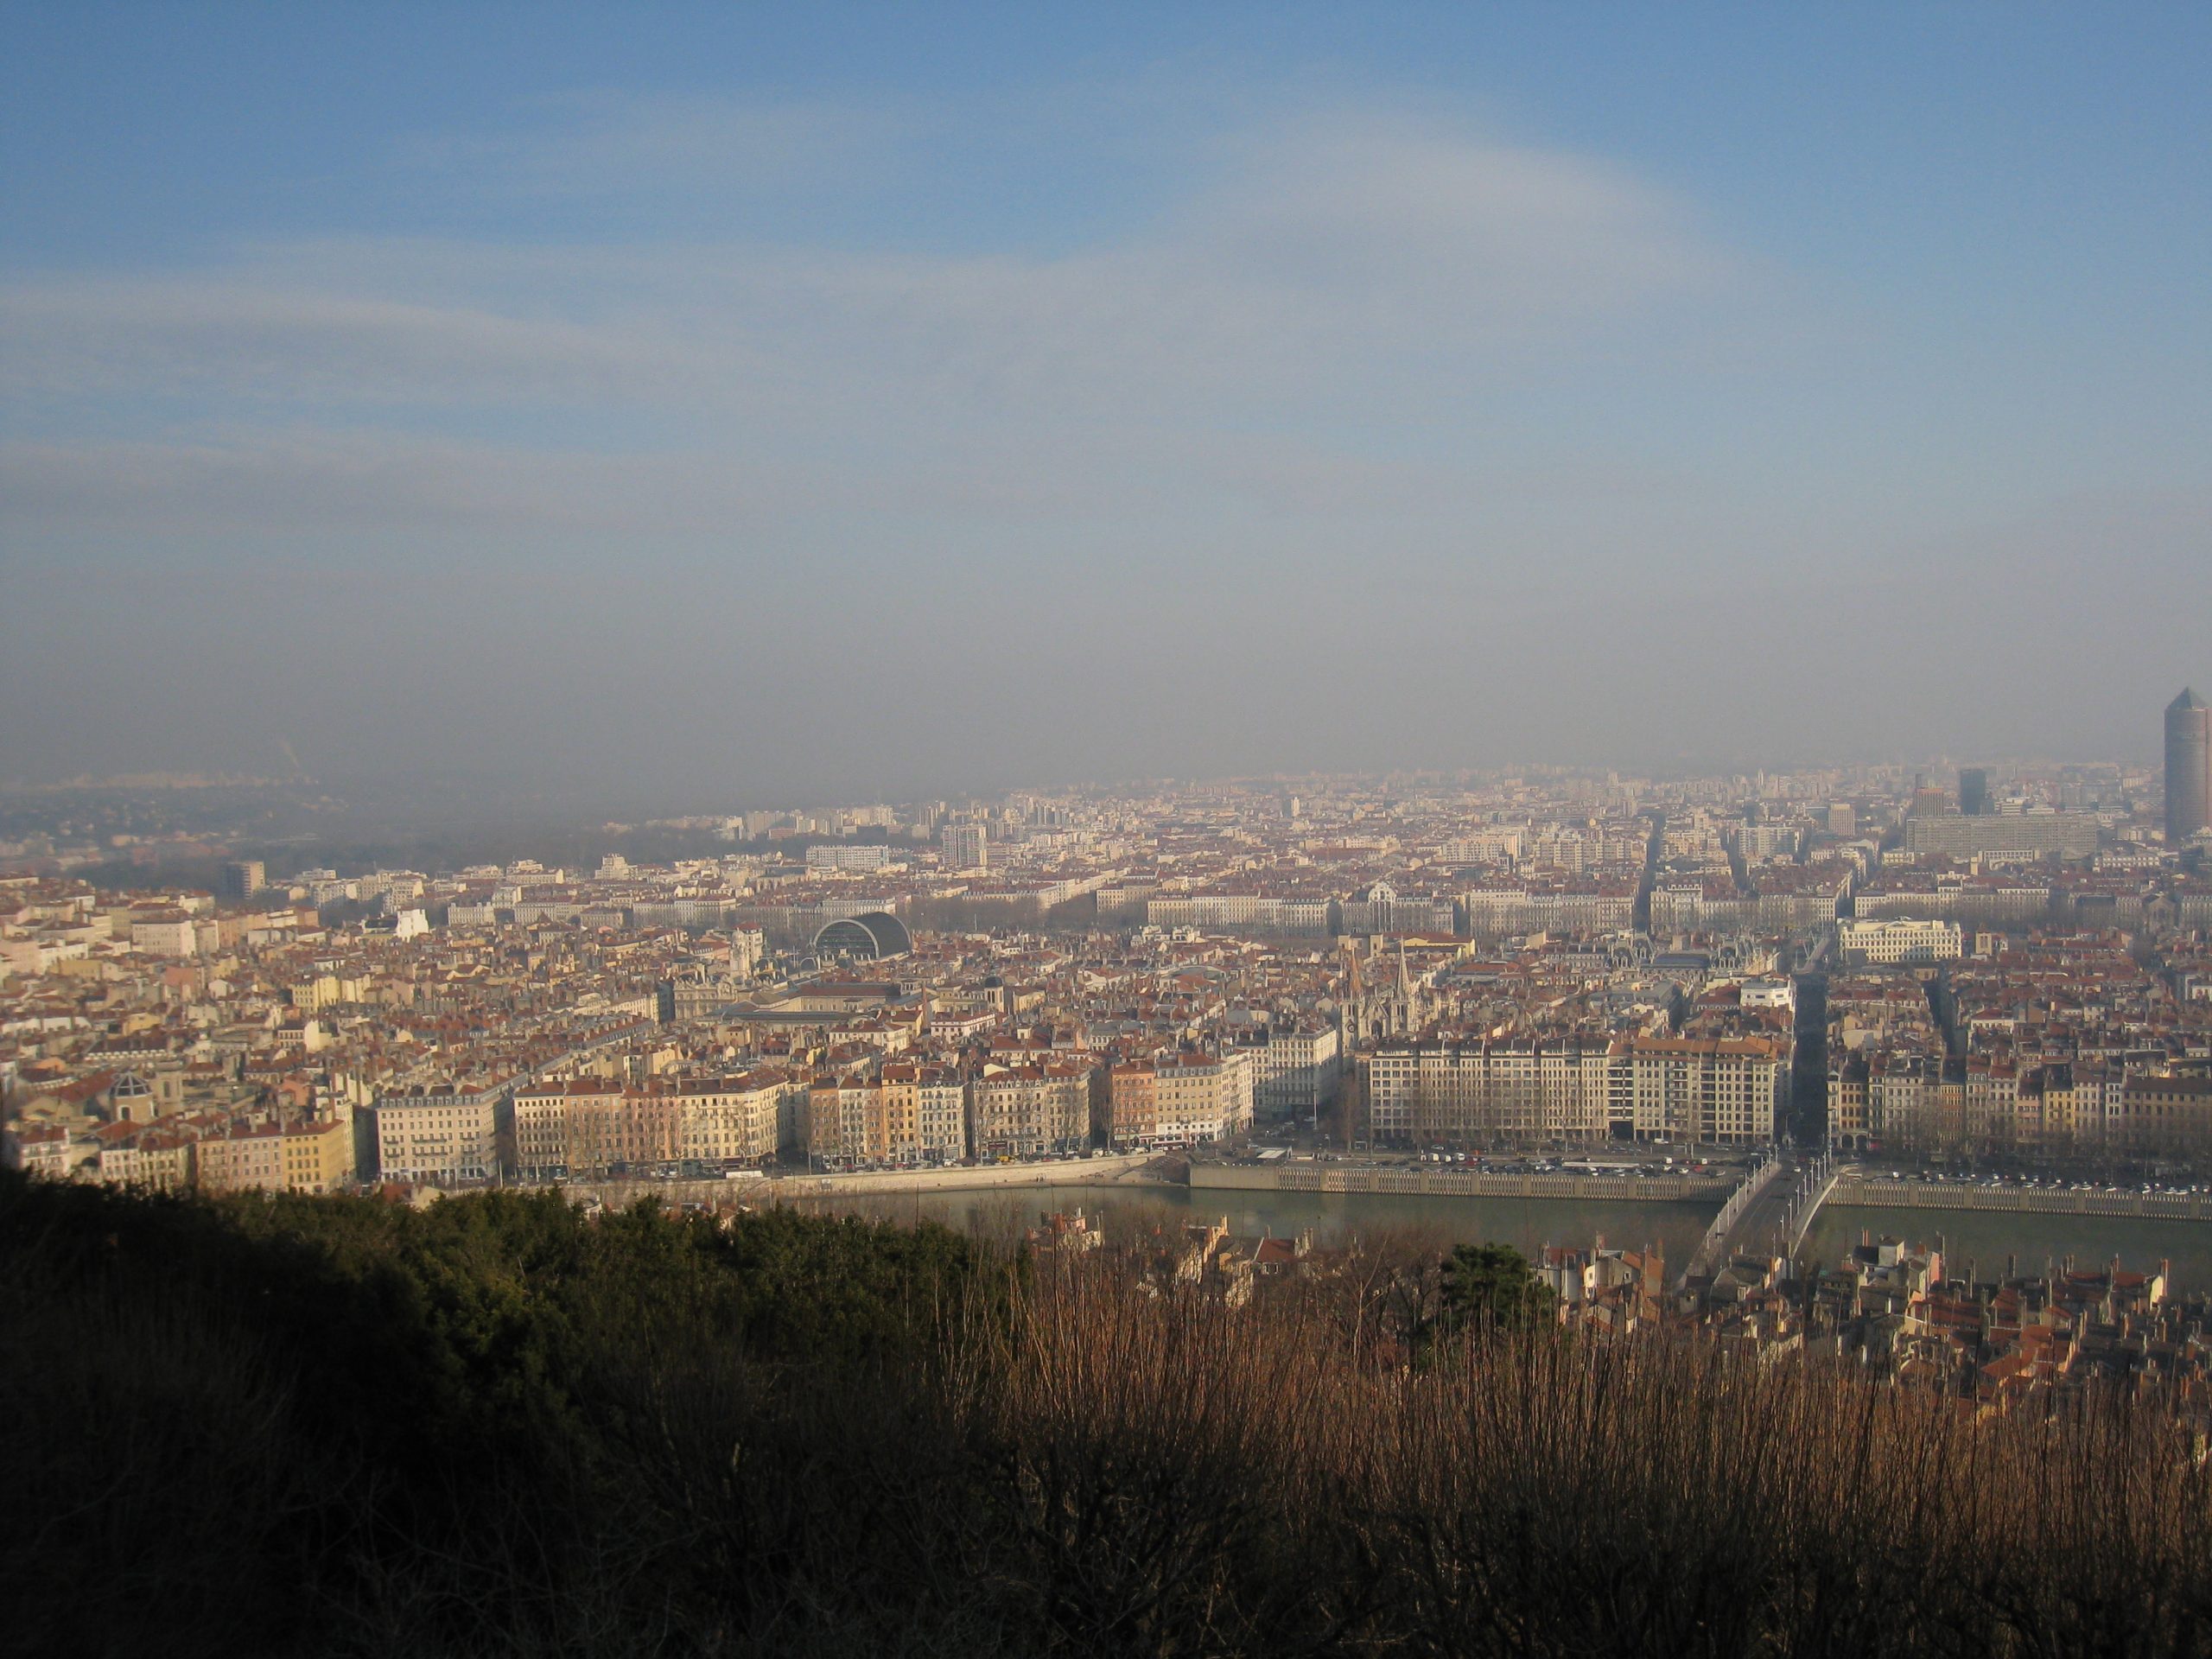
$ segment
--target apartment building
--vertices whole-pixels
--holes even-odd
[[[2120,1145],[2137,1153],[2200,1158],[2212,1153],[2212,1076],[2182,1076],[2137,1074],[2125,1079],[2117,1121],[2108,1126]]]
[[[894,862],[893,849],[882,844],[818,843],[807,849],[806,866],[811,872],[833,871],[862,873],[880,871]]]
[[[810,1161],[819,1166],[838,1168],[878,1161],[887,1156],[887,1139],[882,1116],[883,1104],[880,1086],[864,1076],[815,1081],[809,1090],[807,1116],[807,1151]]]
[[[195,1149],[197,1183],[203,1191],[216,1192],[251,1190],[285,1191],[287,1170],[286,1138],[281,1128],[272,1124],[201,1140]]]
[[[1116,1145],[1128,1147],[1190,1146],[1216,1141],[1250,1128],[1259,1065],[1255,1050],[1234,1049],[1220,1054],[1191,1052],[1115,1067],[1109,1080],[1108,1122],[1109,1136]]]
[[[946,825],[941,833],[940,844],[944,868],[954,870],[985,869],[989,867],[990,843],[988,826],[976,823],[957,823]]]
[[[2100,823],[2095,812],[2046,811],[2012,816],[1915,816],[1906,822],[1905,850],[1916,856],[1938,855],[1963,859],[1986,853],[2024,853],[2041,856],[2087,857],[2097,852]]]
[[[938,1164],[956,1162],[968,1154],[966,1081],[957,1070],[949,1065],[930,1065],[910,1062],[892,1062],[882,1067],[881,1086],[885,1094],[884,1121],[887,1149],[892,1160]]]
[[[353,1173],[353,1135],[351,1123],[336,1118],[287,1125],[282,1132],[283,1187],[295,1193],[325,1194],[337,1191],[350,1181]]]
[[[1771,1037],[1633,1037],[1601,1039],[1485,1043],[1402,1043],[1384,1046],[1362,1060],[1368,1128],[1376,1139],[1399,1144],[1624,1141],[1758,1146],[1772,1141],[1788,1083],[1789,1044]]]
[[[659,1084],[640,1087],[596,1076],[578,1076],[516,1090],[512,1105],[514,1168],[526,1179],[591,1175],[671,1163],[683,1156],[684,1096]]]
[[[192,917],[180,913],[166,913],[136,919],[130,925],[130,939],[132,950],[149,956],[186,957],[196,955],[201,950],[200,925]]]
[[[704,1164],[757,1164],[774,1158],[779,1147],[779,1116],[786,1095],[804,1090],[785,1071],[775,1068],[764,1068],[734,1076],[685,1078],[677,1084],[678,1157]],[[518,1137],[520,1141],[520,1117],[518,1114]]]
[[[1153,1064],[1154,1131],[1147,1145],[1190,1146],[1217,1141],[1249,1130],[1252,1123],[1257,1065],[1249,1051],[1233,1049],[1218,1054],[1188,1052],[1162,1058]]]
[[[1041,1065],[990,1066],[970,1085],[972,1141],[978,1158],[1044,1156],[1086,1150],[1091,1140],[1093,1068],[1086,1065],[1052,1061]]]
[[[1320,895],[1294,896],[1250,891],[1237,891],[1154,897],[1146,902],[1147,924],[1164,928],[1193,927],[1300,936],[1325,936],[1331,930],[1331,899]]]
[[[372,1109],[378,1173],[384,1179],[442,1185],[493,1179],[502,1168],[505,1115],[512,1080],[501,1079],[465,1090],[409,1090],[377,1095]]]
[[[895,1061],[884,1065],[879,1077],[855,1076],[816,1081],[807,1094],[808,1154],[814,1161],[832,1167],[874,1164],[926,1165],[957,1162],[968,1151],[968,1085],[956,1067]]]
[[[1606,1039],[1550,1041],[1409,1043],[1385,1046],[1365,1060],[1367,1115],[1370,1132],[1382,1140],[1402,1144],[1474,1143],[1498,1139],[1592,1141],[1606,1138],[1612,1092],[1612,1044]]]
[[[1109,1079],[1108,1136],[1110,1143],[1118,1148],[1156,1144],[1158,1127],[1156,1070],[1150,1062],[1135,1062],[1112,1067]]]
[[[102,1145],[86,1167],[102,1183],[139,1186],[158,1190],[181,1190],[193,1185],[198,1175],[198,1141],[190,1135],[147,1131]],[[238,1165],[245,1160],[218,1158],[219,1176],[233,1186],[257,1184],[250,1179],[239,1181]]]
[[[1303,1027],[1276,1025],[1270,1027],[1266,1043],[1249,1051],[1255,1065],[1255,1116],[1262,1120],[1310,1118],[1333,1100],[1340,1074],[1340,1036],[1334,1024],[1317,1023]]]
[[[1633,1037],[1617,1042],[1609,1118],[1618,1123],[1625,1093],[1634,1138],[1742,1146],[1765,1144],[1775,1138],[1789,1081],[1790,1044],[1770,1038],[1676,1038]],[[1629,1075],[1625,1090],[1620,1075],[1624,1061]]]
[[[1541,931],[1589,933],[1613,931],[1632,925],[1639,880],[1625,876],[1617,880],[1601,879],[1541,882],[1487,882],[1464,891],[1459,899],[1471,934],[1481,938]]]

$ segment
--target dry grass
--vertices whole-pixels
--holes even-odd
[[[1495,1330],[1408,1344],[1420,1261],[1370,1251],[1360,1274],[1268,1288],[1243,1309],[1185,1287],[1161,1293],[1111,1250],[1088,1258],[988,1259],[972,1278],[899,1294],[905,1340],[767,1350],[715,1300],[728,1268],[611,1272],[563,1303],[563,1345],[542,1350],[562,1415],[484,1453],[410,1466],[328,1434],[283,1343],[237,1295],[219,1320],[184,1294],[138,1301],[84,1267],[64,1297],[20,1274],[7,1287],[0,1385],[16,1497],[0,1535],[13,1630],[35,1649],[124,1652],[156,1630],[169,1651],[275,1651],[403,1654],[1487,1655],[2195,1655],[2212,1644],[2212,1476],[2190,1432],[2159,1407],[2105,1398],[2066,1418],[1976,1417],[1959,1402],[1871,1383],[1845,1368],[1753,1360],[1670,1337],[1605,1343]],[[88,1567],[152,1611],[123,1616],[69,1576]],[[693,1245],[640,1229],[638,1261],[682,1262]],[[478,1381],[495,1414],[510,1380],[495,1368]]]
[[[949,1311],[926,1357],[827,1402],[806,1392],[752,1412],[751,1473],[785,1497],[734,1489],[721,1569],[737,1579],[772,1561],[780,1598],[728,1630],[762,1652],[840,1637],[924,1651],[1207,1654],[2191,1655],[2212,1638],[2212,1488],[2191,1438],[2169,1414],[2107,1400],[2072,1421],[1975,1417],[1957,1402],[1870,1383],[1847,1370],[1796,1362],[1764,1366],[1690,1340],[1570,1341],[1548,1332],[1476,1334],[1447,1341],[1417,1369],[1359,1354],[1341,1288],[1235,1310],[1197,1294],[1145,1294],[1111,1263],[1049,1262],[987,1315]]]

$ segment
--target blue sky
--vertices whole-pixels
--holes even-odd
[[[0,777],[273,766],[283,742],[327,774],[442,770],[775,799],[1149,774],[1554,760],[1612,764],[2032,754],[2147,758],[2173,688],[2212,678],[2211,13],[2197,9],[1925,8],[70,8],[13,5],[0,96]]]

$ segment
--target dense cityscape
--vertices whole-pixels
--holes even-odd
[[[1322,1192],[1641,1192],[1709,1204],[1768,1177],[1770,1149],[1843,1160],[1840,1205],[1962,1206],[2212,1220],[2212,869],[2206,867],[2205,705],[2186,691],[2167,710],[2164,767],[1882,767],[1664,780],[1534,769],[1502,776],[1273,780],[1013,794],[991,801],[747,811],[595,830],[603,851],[589,869],[517,861],[431,871],[271,863],[248,832],[76,839],[76,798],[0,849],[0,1024],[7,1164],[41,1178],[163,1189],[376,1192],[403,1201],[490,1185],[573,1185],[594,1202],[651,1190],[703,1207],[995,1181],[1111,1179]],[[2089,1330],[2122,1331],[2129,1366],[2204,1383],[2209,1286],[2154,1262],[1965,1263],[1923,1236],[1828,1262],[1802,1259],[1804,1203],[1784,1230],[1738,1230],[1672,1267],[1554,1240],[1559,1315],[1612,1327],[1685,1316],[1764,1344],[1841,1343],[1906,1371],[1973,1362],[1998,1396],[2114,1364]],[[651,832],[690,834],[720,850],[657,866],[621,849]],[[162,883],[162,860],[220,858],[215,892]],[[1262,1249],[1205,1225],[1215,1276]]]

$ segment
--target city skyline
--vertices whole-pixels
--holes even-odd
[[[672,789],[635,791],[607,779],[579,794],[538,787],[523,794],[480,788],[469,804],[487,818],[522,812],[569,818],[611,804],[632,819],[668,814],[758,816],[763,800],[778,800],[784,812],[836,811],[866,800],[899,804],[979,802],[1030,795],[1120,794],[1154,788],[1260,790],[1360,784],[1414,788],[1457,787],[1510,779],[1600,780],[1637,788],[1724,779],[1820,781],[1837,794],[1886,787],[1910,775],[1926,787],[1943,790],[1953,809],[1968,815],[2017,810],[2022,797],[1995,792],[2024,784],[2044,791],[2064,777],[2157,779],[2161,788],[2171,766],[2173,714],[2193,692],[2185,690],[2161,715],[2161,753],[2150,760],[2027,755],[1964,756],[1948,752],[1806,762],[1678,755],[1656,765],[1637,766],[1601,761],[1577,765],[1527,756],[1488,765],[1279,768],[1273,771],[1110,777],[1058,774],[961,787],[940,779],[916,790],[859,787],[839,793],[782,795],[734,779],[702,779]],[[467,774],[431,772],[405,779],[302,768],[283,774],[161,772],[71,776],[41,781],[0,777],[0,793],[24,802],[79,794],[219,791],[339,791],[323,800],[329,810],[362,810],[390,821],[441,822],[441,803],[474,780]]]
[[[1497,764],[1796,763],[1939,749],[2156,760],[2139,710],[2202,683],[2212,319],[2202,287],[2212,136],[2191,76],[2212,25],[2199,14],[1766,19],[1714,8],[1573,23],[1415,8],[1365,19],[1300,10],[1040,20],[1010,13],[662,12],[650,29],[591,13],[353,18],[204,8],[14,11],[0,193],[12,229],[0,268],[0,773],[26,781],[160,770],[467,778],[488,787],[663,794],[705,772],[797,799],[1103,778]]]
[[[40,1654],[1566,1653],[2182,1654],[2212,1617],[2212,7],[2027,7],[1220,3],[272,6],[261,0],[0,1],[0,1390],[16,1441],[0,1533],[10,1636]]]

